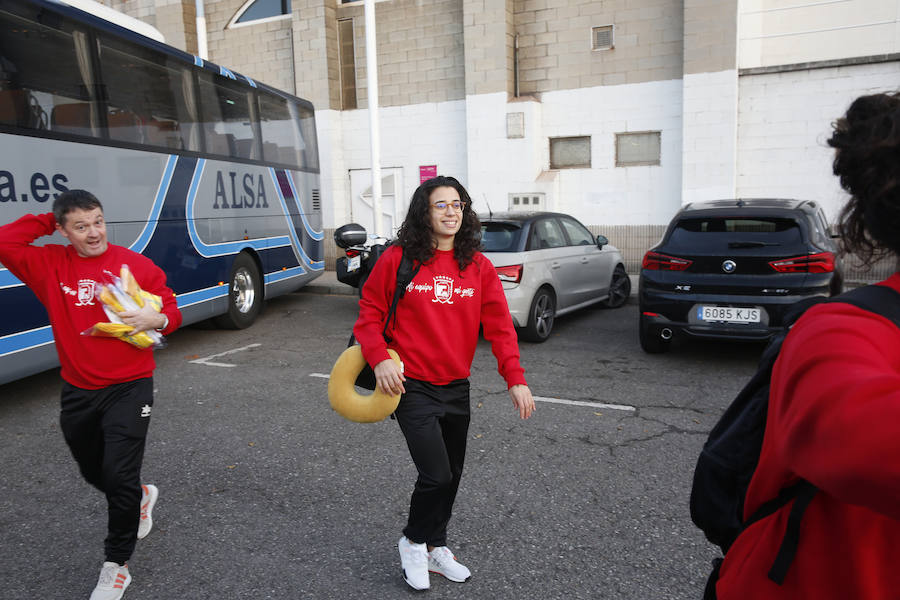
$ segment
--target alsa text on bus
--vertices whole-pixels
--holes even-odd
[[[223,171],[217,171],[215,198],[213,208],[268,208],[263,174],[259,174],[255,182],[254,175],[250,173],[244,173],[239,179],[236,171],[229,171],[223,176]],[[237,183],[238,179],[242,185],[242,193],[238,197]],[[254,184],[257,189],[254,191]]]
[[[39,202],[45,202],[70,188],[65,185],[69,181],[65,175],[58,173],[48,176],[40,172],[33,173],[30,178],[30,186],[25,187],[31,194],[25,192],[18,194],[14,175],[10,171],[0,170],[0,202],[25,202],[32,200]],[[55,191],[51,193],[51,185]]]

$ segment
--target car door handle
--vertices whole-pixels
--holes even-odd
[[[560,268],[561,264],[557,261],[555,261],[551,263],[550,266],[552,269],[556,269]]]

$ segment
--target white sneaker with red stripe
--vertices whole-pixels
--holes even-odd
[[[447,546],[434,547],[428,554],[428,567],[429,571],[442,575],[451,581],[458,582],[464,582],[471,577],[471,573],[468,568],[456,561],[455,557]]]
[[[90,600],[120,600],[132,579],[129,573],[127,564],[121,566],[114,562],[104,562],[97,584],[90,597]]]
[[[139,528],[137,535],[137,539],[142,539],[148,535],[152,528],[152,511],[159,494],[158,489],[155,485],[149,484],[147,485],[142,485],[142,493]]]

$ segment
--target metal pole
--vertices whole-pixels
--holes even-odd
[[[381,193],[380,142],[379,119],[377,62],[376,47],[375,6],[374,0],[365,0],[364,4],[366,51],[367,83],[371,152],[372,196],[374,227],[374,231],[377,236],[384,237],[383,227]]]
[[[198,50],[198,55],[201,59],[206,60],[208,59],[207,35],[207,29],[206,25],[203,0],[195,0],[196,23]]]

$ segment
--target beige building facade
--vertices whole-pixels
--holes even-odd
[[[900,0],[849,0],[803,3],[774,0],[382,0],[375,2],[384,223],[396,228],[421,175],[432,170],[460,178],[470,191],[478,212],[539,209],[571,213],[625,251],[630,271],[637,270],[642,252],[655,242],[673,213],[686,201],[745,196],[796,197],[820,201],[834,219],[844,199],[828,168],[831,160],[825,143],[832,123],[859,94],[900,88]],[[368,100],[364,3],[330,0],[205,0],[203,4],[210,61],[312,101],[316,109],[322,172],[323,218],[328,230],[354,220],[372,230]],[[173,45],[197,55],[196,5],[193,0],[106,0],[112,7],[155,25]]]

